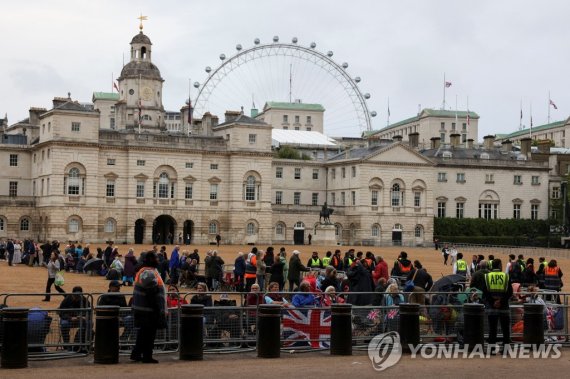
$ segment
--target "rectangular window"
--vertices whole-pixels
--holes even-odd
[[[313,129],[311,127],[307,127],[306,130],[306,131],[310,131]]]
[[[531,220],[537,220],[538,218],[538,204],[532,204],[531,207]]]
[[[461,219],[465,218],[464,217],[464,203],[456,203],[456,218]]]
[[[514,182],[513,184],[517,185],[521,185],[522,183],[522,176],[520,175],[514,175]]]
[[[143,181],[137,181],[136,188],[136,197],[139,198],[144,198],[145,194],[145,182]]]
[[[311,116],[306,116],[306,123],[310,125],[312,121],[311,118]]]
[[[111,129],[115,129],[115,118],[110,118],[110,127]]]
[[[355,176],[356,178],[356,166],[352,166],[351,169],[353,179]]]
[[[210,184],[210,200],[217,200],[218,198],[218,184]]]
[[[490,184],[494,183],[494,174],[486,174],[485,177],[485,183]]]
[[[345,192],[341,192],[341,205],[344,205],[342,206],[346,205]]]
[[[451,129],[453,131],[457,130],[456,129],[456,123],[454,122],[452,122]]]
[[[210,164],[210,169],[213,170],[218,170],[218,164],[212,164],[214,163]]]
[[[186,162],[185,164],[185,168],[188,169],[194,168],[193,167],[193,163],[191,162]]]
[[[371,205],[373,206],[377,206],[378,204],[378,191],[376,190],[372,190],[371,193]]]
[[[467,134],[462,134],[462,141],[461,139],[462,143],[468,142],[467,141]]]
[[[17,197],[18,195],[18,182],[14,181],[10,181],[9,184],[9,196],[12,197]]]
[[[276,191],[275,202],[277,205],[281,205],[282,203],[283,196],[283,192],[281,191]]]
[[[557,220],[558,218],[558,210],[554,209],[552,209],[551,212],[550,218],[554,220]]]
[[[276,167],[276,178],[283,178],[283,168],[281,167]]]
[[[513,207],[513,219],[520,219],[521,213],[521,205],[519,204],[514,204]]]
[[[300,116],[297,115],[293,116],[295,117],[295,122],[296,124],[300,123]]]
[[[331,177],[333,180],[336,179],[336,169],[334,168],[332,169],[331,170]]]
[[[356,191],[351,191],[351,202],[352,206],[355,206],[356,204]]]
[[[301,193],[299,192],[294,192],[294,196],[293,203],[295,205],[300,205],[300,203]]]
[[[288,115],[283,115],[282,120],[283,123],[288,123]]]
[[[334,207],[336,204],[336,195],[333,191],[331,194],[331,203]]]
[[[445,130],[445,122],[441,122],[440,126],[441,130]]]
[[[457,177],[456,182],[461,183],[465,183],[465,173],[457,173]]]
[[[18,165],[18,155],[16,154],[10,154],[9,159],[9,165],[12,167],[17,167]]]
[[[438,202],[438,218],[445,218],[446,216],[446,203],[444,202]]]
[[[438,182],[447,182],[447,177],[446,173],[442,172],[441,172],[439,173],[438,174]]]
[[[313,172],[312,177],[314,180],[318,180],[319,178],[319,169],[313,169]]]
[[[552,187],[552,194],[551,198],[554,199],[559,199],[560,197],[560,187],[555,186],[557,187]]]
[[[465,123],[462,124],[462,129],[465,131],[467,128],[467,124]]]
[[[418,192],[414,192],[414,207],[419,208],[421,205],[421,192],[417,191]]]
[[[145,166],[146,162],[145,160],[137,160],[137,166]]]
[[[300,127],[296,126],[295,126],[294,130],[299,131],[300,129]]]
[[[312,204],[313,206],[317,206],[318,204],[318,193],[312,193]]]
[[[115,195],[115,182],[111,180],[108,180],[106,184],[106,196],[109,197],[114,197]]]
[[[115,165],[115,159],[108,158],[107,161],[107,165]]]
[[[80,130],[80,123],[78,122],[72,122],[71,131],[74,132],[79,132]]]
[[[498,217],[498,204],[494,204],[480,203],[479,206],[479,218],[483,218],[487,220],[493,219],[497,219]]]
[[[531,183],[533,185],[538,185],[540,184],[539,180],[539,176],[532,176]]]
[[[255,144],[256,142],[256,134],[249,134],[249,144]]]
[[[346,170],[343,166],[343,168],[341,168],[341,178],[345,178],[346,176]]]
[[[187,183],[185,186],[185,199],[190,200],[192,199],[193,193],[193,186],[191,183]]]
[[[301,179],[301,168],[295,168],[294,171],[294,179]]]
[[[445,133],[440,133],[440,141],[441,143],[445,143]]]

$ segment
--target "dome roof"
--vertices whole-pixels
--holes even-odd
[[[143,44],[147,44],[152,45],[152,44],[148,36],[147,36],[141,31],[136,35],[132,38],[131,44],[139,43]]]
[[[131,61],[124,66],[121,72],[121,74],[118,80],[125,78],[139,78],[140,75],[142,78],[163,80],[161,76],[160,72],[156,65],[148,61]]]

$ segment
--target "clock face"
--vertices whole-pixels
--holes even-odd
[[[153,93],[152,89],[148,87],[144,87],[142,90],[142,96],[143,100],[148,101],[150,101],[152,97],[152,93]]]

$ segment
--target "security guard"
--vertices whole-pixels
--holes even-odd
[[[322,259],[322,263],[325,268],[331,264],[332,254],[332,252],[331,251],[327,251],[326,256]]]
[[[309,260],[306,266],[312,269],[318,269],[323,268],[323,264],[321,260],[318,256],[318,252],[316,251],[315,250],[312,254],[312,256]]]
[[[485,275],[485,285],[483,293],[483,298],[488,316],[489,332],[488,344],[495,344],[497,341],[497,325],[500,319],[501,328],[503,336],[503,347],[511,343],[510,336],[510,319],[509,300],[513,293],[512,287],[509,279],[509,275],[502,271],[502,263],[500,259],[494,258],[492,264],[492,271]]]
[[[453,268],[453,274],[461,275],[462,276],[467,277],[469,273],[467,262],[463,259],[463,254],[458,252],[457,256],[457,260],[454,265]]]

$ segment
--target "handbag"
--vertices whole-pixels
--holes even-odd
[[[59,287],[63,286],[65,282],[64,278],[63,271],[58,271],[55,277],[55,279],[54,284]]]
[[[404,291],[405,292],[412,292],[415,287],[415,283],[414,281],[419,269],[416,269],[412,278],[412,279],[405,282]]]

